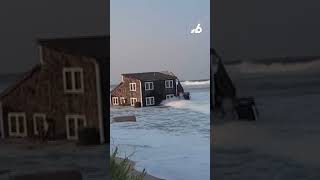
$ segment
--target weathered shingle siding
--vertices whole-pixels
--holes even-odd
[[[86,116],[87,124],[88,127],[99,127],[97,101],[96,77],[95,68],[93,61],[86,57],[75,56],[56,51],[48,48],[43,48],[42,52],[44,63],[40,70],[5,97],[2,100],[3,104],[5,121],[5,127],[7,127],[7,116],[8,112],[25,112],[27,117],[28,136],[32,136],[33,132],[33,113],[45,113],[48,120],[54,121],[55,137],[66,138],[66,125],[65,116],[68,114],[80,114]],[[84,86],[84,94],[67,94],[64,92],[63,75],[63,67],[79,67],[83,68]]]
[[[137,102],[141,102],[140,90],[141,90],[140,84],[140,80],[137,79],[124,77],[123,80],[122,84],[115,89],[113,91],[111,94],[111,100],[113,96],[114,97],[118,97],[120,103],[120,97],[124,97],[127,103],[122,105],[130,105],[130,98],[137,98]],[[136,91],[130,91],[130,88],[129,84],[131,83],[136,83]]]
[[[127,75],[123,76],[123,80],[116,88],[112,90],[111,95],[111,103],[113,103],[112,101],[112,97],[118,97],[119,99],[119,105],[126,105],[130,105],[130,98],[137,98],[137,102],[141,102],[143,106],[146,106],[146,98],[149,97],[154,97],[155,103],[155,105],[160,105],[161,102],[166,99],[166,95],[172,94],[177,97],[177,84],[176,86],[177,80],[175,77],[169,78],[165,80],[162,78],[163,79],[154,80],[141,80],[134,78],[129,74],[125,74]],[[146,90],[145,87],[145,83],[148,82],[153,82],[154,88],[153,90]],[[164,83],[168,80],[172,80],[173,82],[173,87],[171,88],[166,88]],[[136,83],[137,86],[136,91],[130,91],[130,87],[129,84],[132,83]],[[125,98],[127,103],[125,104],[120,104],[120,100],[121,96]],[[142,77],[142,73],[138,75]],[[144,79],[147,79],[147,77],[144,77]],[[151,79],[154,79],[154,77],[151,77]],[[141,83],[141,88],[140,85],[140,81]]]

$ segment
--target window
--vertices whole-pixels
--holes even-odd
[[[121,97],[120,100],[120,104],[122,104],[122,105],[126,103],[126,102],[124,97]]]
[[[27,136],[26,118],[26,117],[25,113],[9,113],[8,116],[9,135],[9,136],[16,137],[23,137]]]
[[[70,93],[82,93],[84,90],[83,70],[82,68],[64,68],[63,70],[64,88],[65,92]]]
[[[130,92],[131,91],[136,91],[136,83],[129,83]]]
[[[165,87],[168,88],[173,88],[173,80],[166,80],[165,83]]]
[[[137,103],[137,98],[130,98],[130,102],[131,106],[135,106],[136,101]]]
[[[166,94],[166,99],[170,99],[174,98],[174,94],[168,94],[167,96]]]
[[[146,106],[150,106],[155,104],[154,97],[146,97]]]
[[[119,102],[118,97],[112,97],[112,101],[113,105],[119,105]]]
[[[145,82],[145,90],[154,90],[154,87],[153,82]]]
[[[33,118],[34,132],[35,135],[42,135],[39,133],[43,133],[47,131],[48,129],[48,124],[46,120],[46,115],[44,114],[34,114]]]
[[[87,125],[85,116],[79,115],[67,115],[66,118],[66,123],[67,135],[67,139],[74,140],[78,140],[79,136],[79,130],[80,130],[86,127]]]

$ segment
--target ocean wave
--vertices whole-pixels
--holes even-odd
[[[183,100],[178,98],[173,98],[169,100],[165,100],[161,102],[161,105],[166,106],[168,106],[176,108],[182,108],[186,106],[188,102],[187,100]]]
[[[207,80],[203,81],[184,81],[180,83],[184,86],[203,86],[210,85],[210,80]]]
[[[268,64],[264,63],[260,63],[243,61],[238,63],[232,64],[227,64],[226,66],[229,70],[233,72],[248,73],[279,73],[300,72],[306,72],[306,71],[310,72],[314,72],[319,70],[320,68],[320,59],[318,60],[302,62],[287,63],[277,62],[270,63]]]
[[[173,98],[171,99],[162,101],[161,105],[179,109],[189,109],[193,111],[199,112],[205,114],[210,114],[210,110],[209,106],[211,105],[202,102],[200,103],[194,102],[191,100],[186,100],[177,98]]]

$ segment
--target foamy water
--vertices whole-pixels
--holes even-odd
[[[135,115],[137,118],[137,122],[131,123],[115,123],[111,124],[111,141],[112,147],[118,146],[121,152],[121,156],[128,156],[137,163],[136,166],[141,171],[144,167],[151,174],[163,178],[171,180],[192,180],[197,179],[206,180],[210,179],[210,137],[209,87],[203,88],[185,87],[185,89],[191,93],[191,101],[177,99],[163,102],[163,106],[138,108],[126,107],[115,107],[111,108],[111,117],[127,115]]]
[[[206,80],[202,81],[187,81],[181,82],[182,86],[210,86],[210,80]]]
[[[240,180],[255,179],[270,179],[293,180],[308,179],[316,180],[320,179],[319,163],[320,159],[318,155],[320,148],[318,141],[320,137],[320,127],[318,106],[320,99],[320,81],[319,74],[311,74],[305,75],[301,73],[297,74],[270,74],[263,72],[257,76],[253,76],[246,74],[238,74],[239,77],[233,78],[238,91],[239,96],[254,96],[259,112],[259,120],[255,122],[245,122],[241,121],[219,124],[214,127],[214,150],[215,156],[213,164],[214,170],[213,177],[216,179],[231,179],[235,178]]]

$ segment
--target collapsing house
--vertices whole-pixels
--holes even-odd
[[[36,66],[30,71],[19,81],[0,94],[0,132],[2,138],[19,137],[23,137],[34,138],[42,135],[49,139],[55,140],[59,139],[78,140],[80,130],[87,128],[94,131],[98,142],[103,143],[109,140],[109,130],[105,122],[109,117],[106,112],[108,111],[109,103],[108,97],[106,93],[109,88],[109,75],[107,70],[109,67],[109,37],[105,36],[94,36],[92,37],[66,38],[58,39],[41,39],[37,41],[40,48],[40,64]]]
[[[122,80],[120,84],[114,88],[111,92],[111,102],[113,106],[119,106],[117,105],[128,106],[142,107],[145,106],[153,106],[158,105],[164,100],[184,95],[184,90],[180,82],[177,77],[173,74],[169,72],[146,72],[144,73],[140,73],[122,74]]]
[[[219,114],[225,119],[240,119],[253,120],[257,120],[257,110],[255,104],[254,97],[237,98],[236,89],[233,83],[222,62],[221,58],[214,49],[211,49],[211,73],[212,71],[211,79],[213,79],[213,82],[211,86],[211,109],[213,109],[215,115]],[[216,66],[216,68],[213,67]]]

